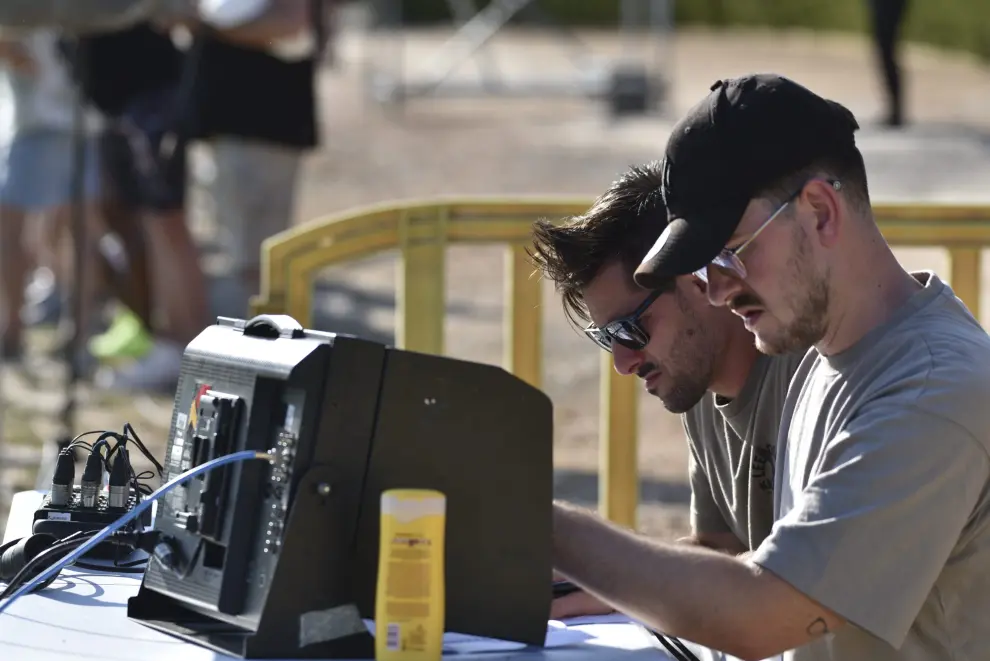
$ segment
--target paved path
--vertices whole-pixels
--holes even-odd
[[[326,151],[314,161],[300,218],[385,197],[404,197],[446,193],[593,193],[603,188],[625,165],[658,157],[672,123],[703,95],[715,78],[758,70],[777,70],[849,106],[864,125],[860,136],[876,198],[883,200],[990,200],[990,70],[965,57],[908,47],[906,61],[909,116],[917,122],[898,132],[876,128],[873,119],[882,115],[878,84],[867,42],[855,38],[801,34],[685,32],[671,39],[664,56],[664,77],[671,86],[671,96],[662,116],[611,123],[599,105],[556,100],[414,101],[402,116],[389,120],[354,93],[359,88],[356,62],[364,52],[357,37],[344,43],[344,67],[327,75],[323,85],[328,136]],[[557,51],[524,35],[496,39],[492,53],[500,69],[509,77],[554,70],[568,72]],[[432,52],[441,35],[429,34],[408,38],[407,69],[412,70]],[[614,39],[594,34],[585,38],[599,52],[615,51]]]

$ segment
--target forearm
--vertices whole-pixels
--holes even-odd
[[[275,41],[296,36],[309,24],[309,3],[301,0],[269,0],[268,6],[261,15],[240,25],[223,27],[219,32],[219,36],[225,40],[248,46],[262,47],[269,46]]]
[[[566,506],[556,506],[554,516],[554,562],[556,569],[571,580],[623,612],[663,632],[681,637],[721,650],[749,625],[746,613],[749,605],[747,595],[755,582],[754,569],[731,556],[698,546],[683,544],[664,544],[613,526],[603,526],[589,514]]]
[[[659,631],[684,638],[743,659],[763,659],[800,646],[842,625],[842,619],[771,573],[742,558],[687,544],[663,544],[600,520],[593,514],[555,503],[553,539],[554,565],[558,572],[619,611],[636,618]]]

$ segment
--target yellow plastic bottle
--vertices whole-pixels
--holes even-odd
[[[381,530],[375,616],[375,644],[377,661],[441,661],[445,620],[445,575],[444,554],[446,511],[446,496],[439,491],[420,489],[392,489],[381,493]]]

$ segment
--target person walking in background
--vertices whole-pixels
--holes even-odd
[[[118,294],[123,304],[108,330],[90,343],[93,354],[111,364],[97,374],[98,387],[117,390],[171,391],[176,387],[183,348],[208,324],[207,286],[200,262],[200,255],[186,221],[187,201],[186,151],[188,141],[183,129],[189,101],[186,90],[188,58],[173,42],[168,30],[144,23],[127,30],[82,38],[76,46],[84,51],[85,71],[78,72],[87,95],[107,116],[107,128],[101,142],[101,160],[107,181],[106,221],[123,245],[127,260],[124,278],[118,278]]]
[[[232,262],[232,273],[238,292],[229,298],[228,315],[247,315],[249,297],[260,292],[260,250],[263,240],[290,227],[294,213],[297,183],[305,153],[319,144],[316,77],[329,36],[333,3],[329,0],[202,0],[199,7],[199,24],[193,28],[202,48],[197,76],[195,138],[210,145],[217,171],[213,192],[218,224]],[[264,103],[261,99],[278,99],[278,103]]]
[[[13,107],[12,134],[0,167],[0,264],[2,283],[4,330],[1,351],[4,361],[20,361],[24,352],[21,311],[25,301],[25,286],[28,274],[35,265],[24,245],[25,220],[32,214],[46,214],[55,231],[40,233],[56,240],[65,235],[72,193],[73,133],[75,96],[68,68],[59,50],[57,32],[50,30],[38,30],[16,38],[0,39],[0,68],[5,70]],[[86,215],[91,224],[87,235],[94,238],[99,225],[98,206],[101,191],[95,143],[100,126],[100,116],[88,109],[84,121],[86,145],[84,180]],[[80,333],[87,334],[91,331],[92,306],[97,278],[94,271],[87,276]],[[66,285],[67,272],[53,262],[53,271],[62,275],[61,284]],[[87,254],[96,248],[94,242],[88,241]]]
[[[190,141],[203,140],[212,146],[217,167],[216,196],[217,220],[233,261],[239,292],[225,296],[223,314],[247,315],[247,298],[258,291],[261,241],[290,224],[300,161],[305,149],[317,144],[314,73],[320,50],[314,20],[327,0],[246,1],[242,0],[206,0],[196,3],[197,12],[187,17],[136,26],[126,31],[81,39],[88,52],[85,90],[108,117],[108,130],[102,153],[113,198],[107,214],[113,229],[122,237],[134,275],[147,270],[146,277],[133,278],[137,295],[115,318],[109,330],[91,343],[94,354],[113,362],[132,357],[128,365],[102,372],[97,385],[118,389],[172,389],[177,377],[182,348],[208,323],[207,283],[186,220],[185,151]],[[186,50],[178,47],[183,28],[189,31],[192,43]],[[259,95],[279,99],[279,104],[258,103]],[[140,212],[143,222],[134,221],[134,212]]]
[[[869,0],[869,5],[876,53],[884,83],[887,106],[887,113],[883,121],[887,127],[900,127],[905,123],[904,114],[904,98],[902,74],[899,62],[898,44],[907,7],[907,0]]]

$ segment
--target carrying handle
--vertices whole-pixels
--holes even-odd
[[[243,331],[245,336],[273,339],[284,338],[296,339],[304,336],[304,329],[298,321],[289,315],[276,315],[262,314],[254,317],[245,324]]]

